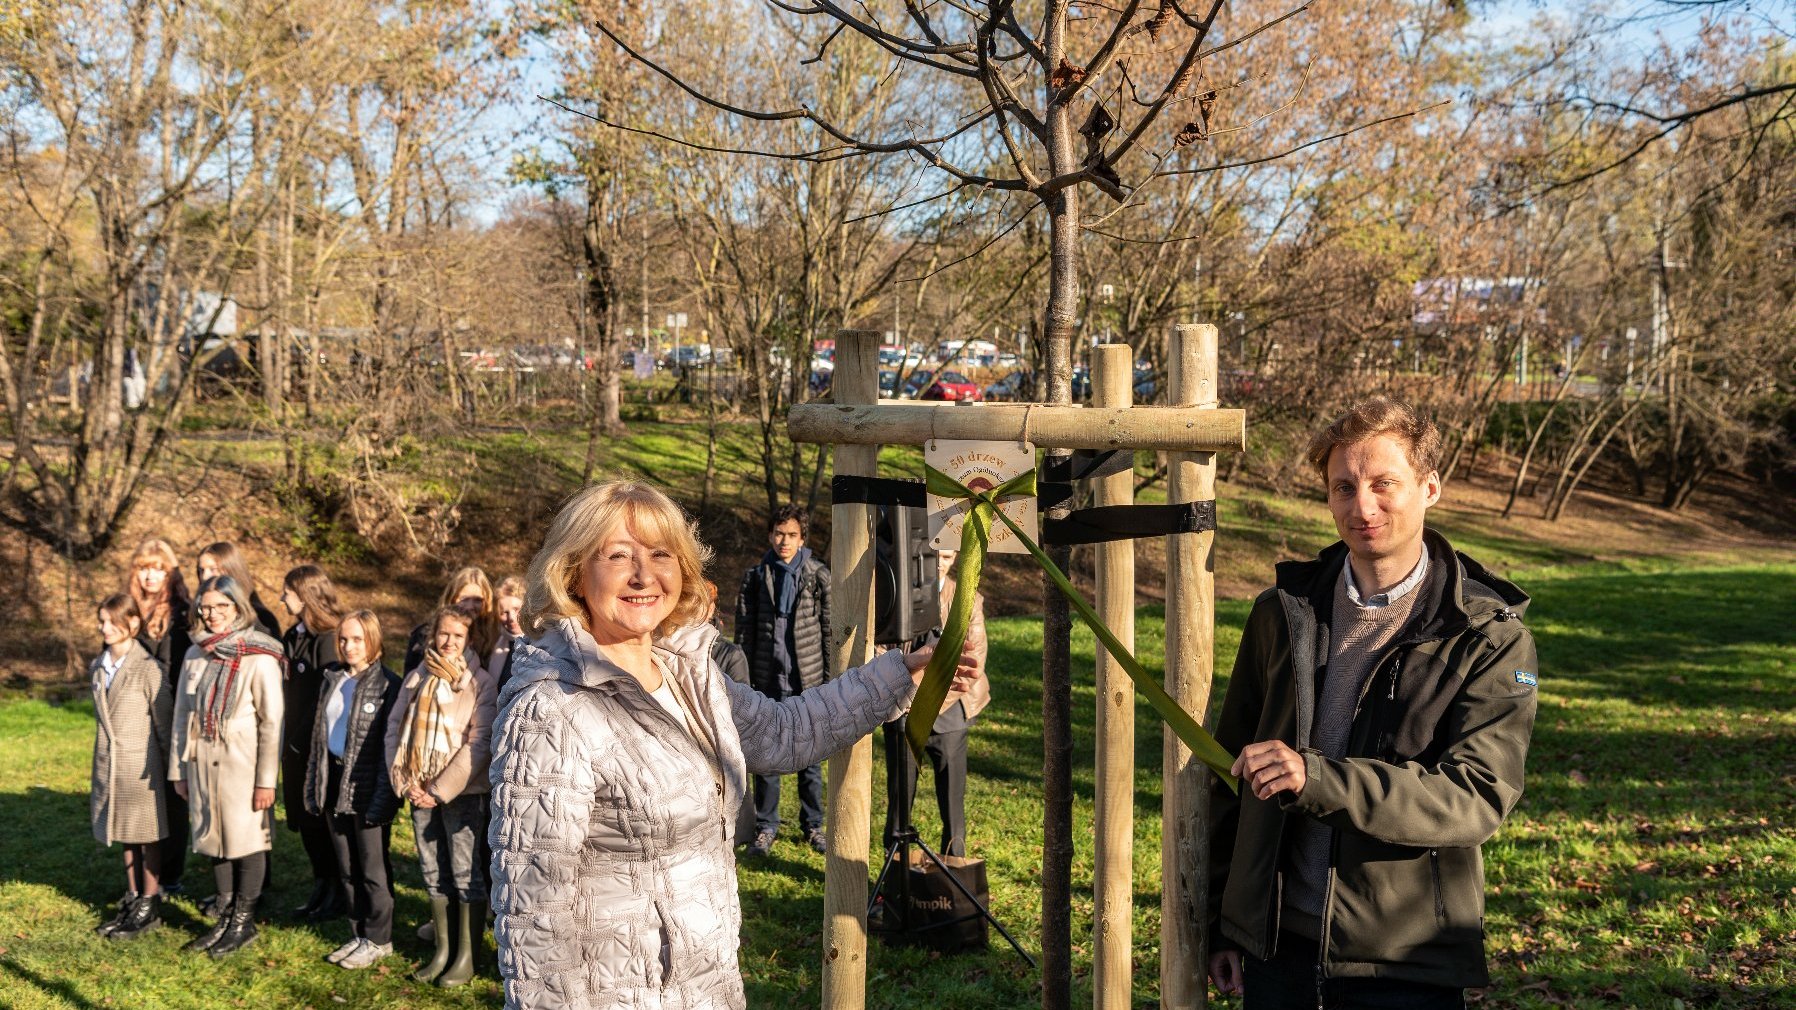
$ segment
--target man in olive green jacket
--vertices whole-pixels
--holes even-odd
[[[1239,797],[1218,782],[1212,794],[1210,976],[1222,993],[1246,992],[1246,1008],[1462,1007],[1464,987],[1488,984],[1483,948],[1483,874],[1480,850],[1519,799],[1536,704],[1537,664],[1532,638],[1520,622],[1528,597],[1424,528],[1425,511],[1440,498],[1438,429],[1404,404],[1377,397],[1357,405],[1312,441],[1308,459],[1322,476],[1341,541],[1310,561],[1279,564],[1275,586],[1258,597],[1248,621],[1217,727],[1217,739],[1238,757]]]

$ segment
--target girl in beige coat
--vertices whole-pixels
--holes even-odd
[[[91,810],[95,837],[104,844],[123,843],[127,888],[117,916],[95,929],[107,939],[133,939],[159,926],[161,843],[170,829],[164,790],[173,698],[160,666],[135,638],[142,625],[140,610],[128,594],[118,593],[98,605],[97,618],[105,649],[89,666],[97,721],[91,784]]]
[[[186,946],[219,957],[247,945],[255,937],[254,914],[265,876],[267,851],[271,848],[272,817],[281,735],[283,656],[281,645],[253,628],[254,616],[246,589],[227,575],[203,582],[195,606],[194,640],[183,665],[175,709],[173,753],[177,761],[169,773],[189,804],[193,851],[213,857],[218,892],[232,895],[212,929]]]
[[[481,854],[488,823],[490,735],[496,707],[495,680],[468,645],[471,616],[457,608],[443,607],[430,620],[430,643],[422,663],[407,673],[388,722],[386,745],[392,789],[412,804],[414,830],[425,886],[432,908],[436,953],[412,977],[449,988],[466,983],[473,977],[473,949],[484,932],[488,869]]]

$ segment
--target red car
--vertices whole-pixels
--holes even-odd
[[[957,401],[969,400],[976,401],[982,400],[982,394],[979,386],[960,373],[951,371],[944,371],[937,374],[917,399],[932,400]]]

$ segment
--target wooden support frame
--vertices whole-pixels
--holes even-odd
[[[822,1000],[824,1007],[857,1008],[865,1006],[872,755],[871,737],[867,737],[829,758],[826,801],[827,850],[825,865]],[[838,675],[873,659],[875,506],[837,503],[833,505],[830,556],[832,580],[831,673]],[[877,399],[877,354],[882,332],[845,330],[838,333],[833,393],[839,403],[872,402]],[[878,445],[840,445],[835,448],[835,473],[877,476]]]
[[[1153,449],[1172,453],[1168,490],[1173,503],[1214,499],[1215,452],[1246,450],[1246,412],[1217,407],[1217,335],[1213,325],[1179,325],[1172,336],[1171,407],[1131,407],[1132,350],[1123,344],[1096,348],[1098,403],[1089,407],[1006,404],[972,407],[876,400],[878,331],[839,331],[833,382],[835,403],[795,405],[787,417],[792,441],[834,444],[836,473],[875,476],[880,444],[921,444],[932,438],[1025,440],[1047,449]],[[1162,857],[1161,1005],[1174,1010],[1205,1006],[1205,951],[1207,773],[1169,729],[1165,734]],[[1100,759],[1097,954],[1094,959],[1094,1008],[1129,1007],[1132,957],[1133,692],[1124,673],[1099,652],[1099,741],[1120,736],[1129,753]],[[871,791],[871,744],[868,738],[830,758],[822,990],[825,1010],[860,1010],[865,1006]],[[1200,722],[1206,722],[1214,664],[1213,531],[1168,537],[1166,690]],[[840,672],[872,659],[874,507],[838,504],[832,509],[833,669]],[[1125,543],[1100,545],[1100,612],[1127,647],[1133,648],[1133,547]],[[1134,475],[1123,473],[1100,481],[1100,504],[1131,502]],[[1120,871],[1121,887],[1104,881]]]
[[[1095,689],[1096,700],[1094,790],[1094,842],[1093,1010],[1128,1010],[1132,1005],[1133,856],[1136,694],[1127,672],[1101,647],[1096,654]],[[1128,651],[1134,651],[1135,563],[1133,540],[1096,544],[1096,608],[1101,619]],[[1128,409],[1132,402],[1133,350],[1129,345],[1109,344],[1092,348],[1093,404],[1101,408]],[[1134,474],[1132,465],[1127,471],[1094,480],[1095,504],[1100,506],[1133,504]]]
[[[1245,449],[1245,411],[1237,409],[1198,410],[1186,408],[1150,407],[1054,406],[1018,404],[981,404],[969,409],[950,409],[956,404],[884,401],[871,405],[848,404],[839,398],[835,404],[800,404],[788,412],[788,432],[793,441],[858,445],[903,444],[921,445],[930,439],[1027,441],[1041,447],[1080,449],[1127,448],[1187,452],[1241,451]]]
[[[1207,954],[1203,939],[1208,901],[1208,859],[1209,773],[1173,731],[1165,728],[1163,743],[1161,1006],[1166,1010],[1200,1010],[1207,1005]],[[1214,667],[1214,531],[1168,536],[1165,577],[1166,633],[1164,646],[1166,691],[1201,724],[1207,724]],[[1170,350],[1169,402],[1174,405],[1212,411],[1218,409],[1218,328],[1208,324],[1175,325]],[[1215,453],[1174,453],[1168,461],[1168,501],[1180,502],[1215,499]]]

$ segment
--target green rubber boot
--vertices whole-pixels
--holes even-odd
[[[429,983],[436,980],[444,971],[450,961],[450,943],[449,912],[450,898],[431,894],[430,899],[436,947],[434,956],[412,975],[413,980],[422,983]]]
[[[451,988],[466,984],[474,977],[474,948],[484,934],[484,907],[457,900],[455,917],[456,949],[454,961],[436,978],[435,983],[438,987]]]

